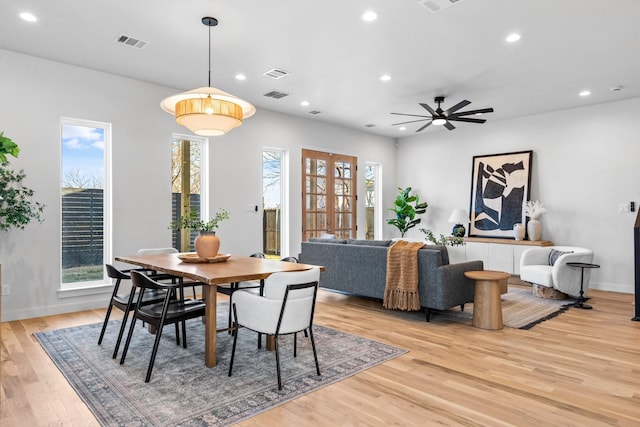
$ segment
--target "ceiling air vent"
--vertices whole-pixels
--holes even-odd
[[[317,110],[313,110],[308,112],[310,113],[308,114],[317,115],[315,114],[319,114],[322,112]]]
[[[454,4],[459,2],[462,0],[421,0],[417,3],[428,9],[432,12],[436,13],[441,11],[450,7]]]
[[[148,43],[149,42],[144,41],[125,35],[121,35],[116,38],[116,43],[125,45],[133,47],[140,49],[144,48]]]
[[[274,79],[279,79],[286,76],[290,74],[291,73],[287,71],[282,69],[277,68],[273,68],[263,73],[264,76],[270,77]]]
[[[289,95],[289,94],[273,90],[269,92],[264,94],[263,96],[272,98],[276,99],[280,99]]]
[[[372,128],[376,126],[376,125],[371,123],[369,124],[364,125],[365,127]]]

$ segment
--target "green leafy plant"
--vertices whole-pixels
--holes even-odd
[[[422,229],[418,229],[425,234],[425,239],[426,241],[436,245],[447,246],[445,245],[454,246],[458,246],[465,245],[464,238],[457,236],[453,236],[445,237],[442,233],[437,240],[433,233],[430,229],[420,228]]]
[[[427,202],[420,203],[419,198],[417,194],[411,194],[412,187],[408,187],[404,189],[398,188],[399,193],[394,202],[394,206],[395,207],[388,209],[396,214],[395,218],[386,220],[388,224],[396,226],[403,237],[408,230],[414,227],[421,222],[421,218],[417,218],[417,216],[425,213],[428,206]]]
[[[202,231],[211,231],[219,227],[219,223],[225,220],[229,219],[229,212],[225,209],[220,209],[215,215],[214,217],[206,221],[202,220],[199,216],[199,212],[196,210],[191,211],[188,216],[182,216],[178,220],[170,222],[169,228],[173,230],[182,229],[188,229]]]
[[[9,138],[5,136],[3,132],[0,132],[0,230],[5,231],[15,228],[22,229],[33,220],[37,220],[41,224],[43,221],[42,215],[45,205],[34,201],[31,201],[35,191],[26,187],[22,183],[26,176],[23,170],[17,172],[9,168],[8,154],[16,158],[20,151],[17,145]]]

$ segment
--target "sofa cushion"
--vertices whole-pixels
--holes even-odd
[[[356,245],[377,246],[382,246],[387,247],[391,244],[392,240],[375,240],[353,239],[347,239],[347,244]]]
[[[556,262],[560,256],[565,255],[563,254],[573,253],[573,251],[564,251],[553,249],[551,249],[551,250],[548,257],[548,265],[553,266]]]
[[[311,238],[310,237],[309,242],[319,243],[336,244],[343,244],[348,243],[346,239],[325,238]]]

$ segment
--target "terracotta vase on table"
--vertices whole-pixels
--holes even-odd
[[[218,252],[220,246],[220,242],[219,237],[215,235],[215,231],[200,231],[199,235],[195,237],[194,244],[197,255],[201,258],[212,258],[216,256]]]

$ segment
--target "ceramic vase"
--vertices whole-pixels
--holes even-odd
[[[220,242],[219,237],[215,235],[215,231],[200,231],[199,235],[195,237],[194,244],[197,255],[201,258],[212,258],[216,256],[218,252],[220,246]]]
[[[527,224],[527,229],[528,237],[530,241],[537,241],[541,240],[542,226],[540,221],[536,219],[530,219],[528,223]]]
[[[525,236],[526,230],[523,224],[521,223],[516,223],[513,228],[514,236],[515,240],[523,240]]]

